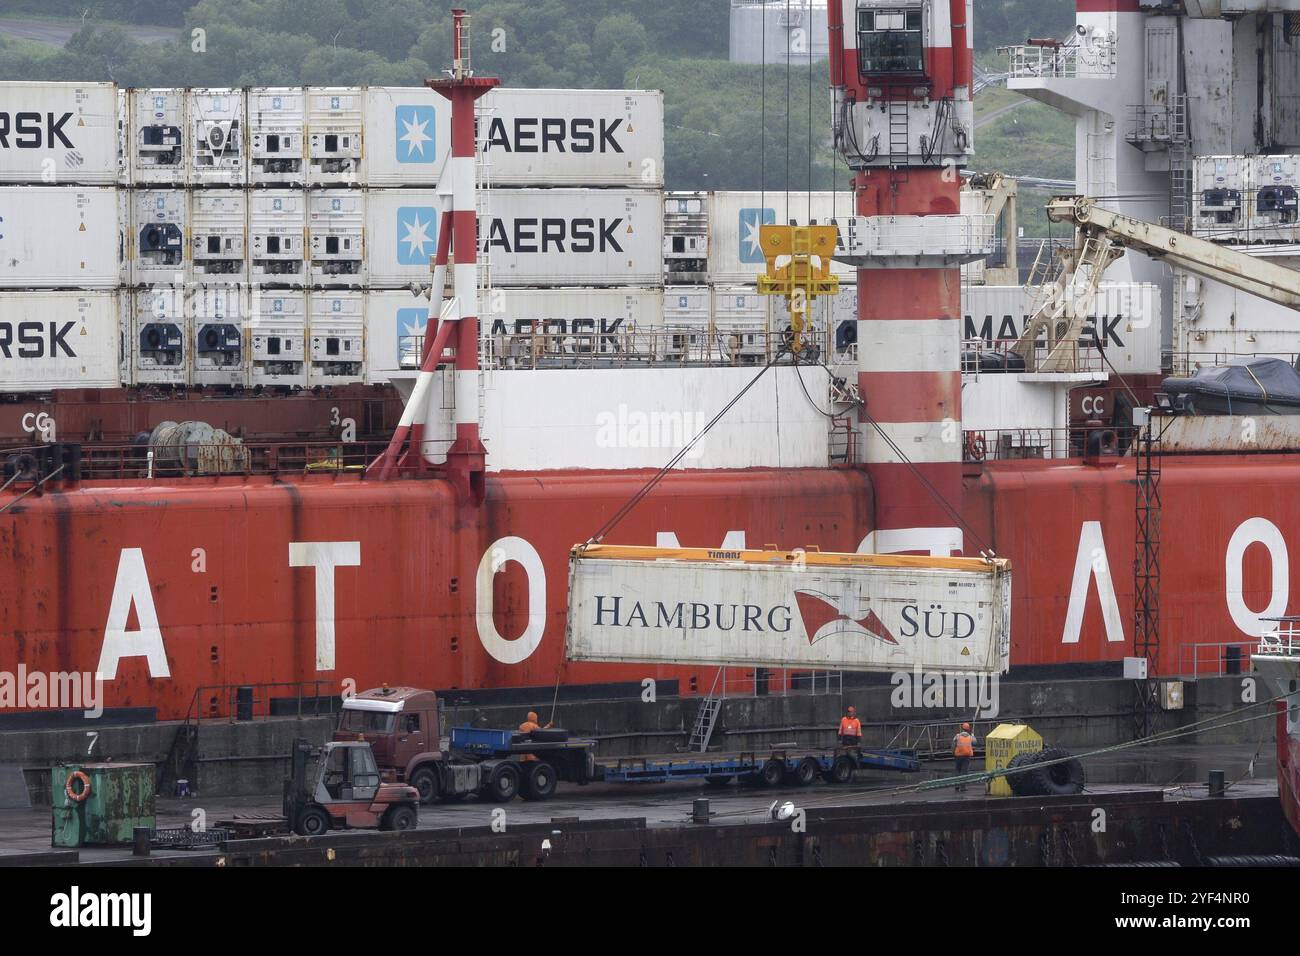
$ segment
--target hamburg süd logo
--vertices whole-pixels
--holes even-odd
[[[873,610],[869,609],[859,616],[851,617],[842,611],[839,599],[821,592],[799,588],[795,593],[797,606],[810,644],[837,634],[869,636],[889,645],[897,645],[897,641],[890,631]]]

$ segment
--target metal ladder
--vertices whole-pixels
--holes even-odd
[[[705,753],[716,725],[725,696],[724,668],[719,668],[709,693],[702,701],[689,738],[688,749],[697,753]]]
[[[1187,107],[1185,94],[1173,97],[1169,120],[1170,204],[1169,211],[1171,229],[1187,232],[1191,232],[1191,171],[1190,148],[1187,125]]]
[[[894,99],[888,103],[890,165],[904,166],[908,164],[909,152],[909,128],[910,104],[908,100]]]

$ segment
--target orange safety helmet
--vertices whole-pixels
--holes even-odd
[[[847,713],[851,716],[857,715],[856,714],[855,706],[854,708],[851,704],[847,709]]]
[[[970,731],[972,726],[968,723],[964,722],[961,726],[962,731]]]
[[[537,713],[529,711],[527,715],[526,720],[529,722],[537,723],[539,719]]]

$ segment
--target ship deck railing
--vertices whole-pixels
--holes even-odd
[[[1173,376],[1190,377],[1199,369],[1216,367],[1255,358],[1277,358],[1295,367],[1300,363],[1300,353],[1293,353],[1265,351],[1241,352],[1217,351],[1175,351],[1170,354],[1170,362]]]
[[[973,464],[990,461],[1057,460],[1086,457],[1095,454],[1105,457],[1124,457],[1132,446],[1136,433],[1133,427],[1118,428],[1105,425],[1092,426],[963,430],[963,461]]]
[[[1271,625],[1261,636],[1255,654],[1300,659],[1300,616],[1285,616],[1283,617],[1261,619]]]
[[[1042,79],[1103,78],[1116,76],[1118,71],[1118,41],[1113,35],[1092,37],[1084,43],[1076,33],[1061,42],[1039,42],[999,48],[999,52],[1009,56],[1009,80]]]
[[[1234,641],[1193,643],[1181,645],[1179,649],[1179,663],[1177,676],[1190,679],[1236,675],[1248,672],[1250,655],[1257,645],[1256,641],[1245,639]]]

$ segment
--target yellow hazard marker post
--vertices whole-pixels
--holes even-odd
[[[785,296],[791,313],[792,352],[798,354],[802,347],[802,335],[808,326],[807,315],[810,302],[819,296],[836,294],[839,290],[839,280],[832,272],[832,258],[838,238],[837,226],[830,225],[794,226],[784,225],[761,225],[760,241],[767,267],[766,273],[758,277],[758,291],[763,294]]]
[[[1019,754],[1029,752],[1040,752],[1043,748],[1043,741],[1040,735],[1027,725],[1011,724],[1001,724],[985,737],[985,773],[1005,769],[1013,758]],[[988,782],[987,791],[990,796],[1013,796],[1010,784],[1006,777],[997,777]]]

